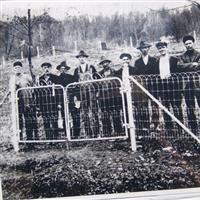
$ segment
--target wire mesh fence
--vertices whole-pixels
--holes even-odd
[[[114,78],[109,78],[107,79],[95,80],[76,83],[71,84],[67,86],[68,108],[68,113],[69,119],[68,123],[69,131],[69,136],[70,140],[78,140],[101,139],[127,137],[127,131],[124,125],[126,122],[126,118],[125,105],[123,96],[125,95],[121,92],[121,88],[122,84],[120,79]]]
[[[19,132],[19,141],[24,142],[30,142],[53,141],[57,141],[61,140],[65,141],[66,137],[66,111],[65,106],[64,87],[57,85],[51,86],[44,86],[36,87],[22,88],[17,90],[17,114],[18,118],[17,120]]]
[[[161,79],[159,75],[132,76],[136,80],[146,89],[157,99],[182,123],[189,128],[191,132],[200,138],[200,134],[198,129],[200,121],[200,83],[199,74],[195,72],[191,73],[184,73],[172,74],[169,78]],[[161,138],[159,137],[174,138],[186,138],[190,137],[166,112],[162,111],[160,107],[148,96],[131,80],[133,113],[135,122],[136,130],[136,134],[137,138],[142,137],[154,137]]]

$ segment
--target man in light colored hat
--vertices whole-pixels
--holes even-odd
[[[195,113],[195,96],[197,97],[197,101],[199,106],[200,106],[200,90],[199,75],[196,73],[192,74],[188,77],[187,81],[184,86],[184,96],[187,107],[188,124],[190,129],[195,133],[198,133],[198,128],[197,119]],[[187,35],[183,37],[183,42],[185,46],[186,50],[179,58],[178,66],[180,71],[181,72],[195,72],[199,71],[200,67],[200,52],[194,49],[194,45],[195,41],[194,37],[190,35]]]

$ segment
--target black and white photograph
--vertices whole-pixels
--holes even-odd
[[[25,1],[11,0],[0,0],[0,200],[46,199],[85,200],[200,200],[200,0],[166,1],[162,0],[120,1],[84,1],[29,0]]]

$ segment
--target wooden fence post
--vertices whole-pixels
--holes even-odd
[[[10,86],[11,100],[11,115],[12,127],[11,142],[13,145],[15,153],[16,152],[20,151],[19,150],[18,135],[17,121],[15,120],[17,120],[16,111],[16,98],[15,81],[15,75],[12,75],[10,81],[9,88]]]

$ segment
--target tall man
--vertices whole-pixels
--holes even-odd
[[[154,70],[156,70],[160,76],[160,78],[158,81],[158,91],[159,89],[158,95],[160,96],[162,104],[169,109],[170,109],[170,104],[172,107],[175,115],[181,122],[183,119],[183,115],[181,105],[182,100],[181,89],[182,88],[181,83],[179,76],[172,74],[180,72],[179,71],[177,65],[178,59],[175,57],[169,55],[168,53],[167,42],[163,41],[161,41],[156,44],[159,53],[158,62],[158,68]],[[163,116],[164,114],[165,127],[170,134],[172,131],[173,126],[171,118],[164,112]]]
[[[137,119],[136,127],[138,126],[139,129],[138,132],[144,134],[144,133],[148,133],[150,129],[150,118],[148,104],[148,97],[146,97],[140,89],[136,88],[134,98],[134,103],[136,110],[136,121]],[[156,58],[149,55],[149,51],[151,46],[150,44],[144,41],[141,41],[139,46],[136,48],[140,50],[141,54],[140,58],[135,61],[135,64],[134,75],[149,75],[156,74],[155,70],[157,65],[157,61]],[[155,96],[156,96],[156,84],[155,86],[156,81],[155,76],[138,76],[138,81],[151,93]],[[156,105],[152,102],[152,121],[154,124],[154,128],[156,129],[158,124],[155,120],[156,115],[158,110]]]
[[[23,124],[25,124],[26,134],[26,139],[29,140],[37,139],[38,138],[38,134],[36,116],[36,110],[35,106],[33,106],[32,102],[34,101],[33,96],[33,94],[31,90],[19,90],[18,94],[17,92],[18,98],[18,105],[19,119],[20,139],[22,140],[24,139],[23,132]],[[18,89],[32,86],[32,79],[30,75],[23,73],[23,67],[22,62],[18,61],[13,64],[13,70],[15,74],[15,86],[16,90]]]
[[[186,82],[184,86],[184,96],[187,108],[188,123],[189,127],[194,133],[198,133],[198,128],[197,119],[195,113],[195,91],[196,87],[200,88],[199,87],[199,77],[198,79],[199,74],[188,74],[189,77],[185,80]],[[200,68],[200,52],[199,52],[194,49],[194,45],[195,41],[193,36],[189,35],[183,37],[183,42],[185,46],[186,50],[179,58],[178,66],[180,71],[183,72],[197,72]],[[197,101],[199,106],[200,106],[200,102],[199,93],[197,93],[198,96]]]
[[[73,99],[74,101],[69,102],[69,108],[71,108],[71,112],[73,123],[73,134],[72,136],[77,139],[81,136],[82,137],[94,137],[94,134],[97,134],[98,130],[98,126],[96,122],[98,117],[96,112],[95,112],[94,108],[96,108],[96,92],[94,89],[93,85],[89,84],[83,84],[83,86],[80,82],[73,90]],[[76,57],[79,61],[79,66],[75,69],[74,74],[74,80],[75,82],[79,82],[91,80],[93,79],[93,74],[97,72],[94,66],[87,63],[87,58],[89,57],[82,49],[77,56],[76,54]]]
[[[44,127],[46,135],[46,139],[50,140],[53,139],[57,139],[58,137],[58,106],[59,102],[57,102],[57,95],[56,86],[55,88],[49,87],[40,87],[42,88],[37,88],[37,90],[35,90],[35,94],[37,101],[37,106],[39,109],[41,113],[44,123]],[[58,77],[52,73],[51,74],[52,67],[51,63],[46,62],[41,65],[43,72],[43,73],[39,78],[39,84],[42,86],[50,86],[57,83]]]

